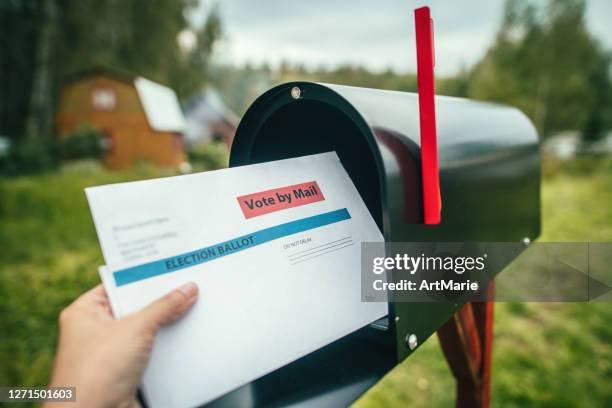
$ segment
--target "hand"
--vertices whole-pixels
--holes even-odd
[[[54,370],[50,386],[76,387],[76,402],[61,404],[55,403],[49,404],[47,408],[68,407],[135,407],[139,406],[135,396],[141,377],[149,359],[156,334],[160,327],[183,316],[197,300],[198,289],[195,283],[188,283],[174,290],[142,310],[119,320],[113,319],[107,296],[101,284],[79,297],[61,313],[59,319],[60,335]]]

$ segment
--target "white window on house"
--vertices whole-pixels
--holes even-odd
[[[94,109],[100,111],[111,111],[115,109],[116,105],[116,96],[114,90],[110,88],[94,88],[92,92],[92,104]]]

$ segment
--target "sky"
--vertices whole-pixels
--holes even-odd
[[[215,52],[219,62],[242,65],[247,62],[258,66],[264,62],[276,67],[283,60],[303,64],[310,68],[324,67],[331,68],[344,64],[362,65],[376,72],[390,68],[400,72],[415,72],[416,68],[413,9],[425,5],[429,5],[434,21],[436,64],[436,73],[443,76],[456,74],[464,67],[469,67],[482,57],[492,42],[502,18],[504,0],[437,0],[425,1],[403,0],[309,0],[305,1],[271,0],[218,0],[224,35]],[[587,23],[591,31],[608,49],[612,51],[612,0],[587,0]],[[213,1],[204,0],[192,16],[196,23],[203,21]]]

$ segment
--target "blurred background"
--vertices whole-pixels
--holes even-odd
[[[543,173],[543,241],[612,241],[612,3],[606,0],[530,0],[408,1],[288,1],[108,0],[2,0],[0,7],[0,385],[42,386],[48,382],[57,338],[57,314],[76,296],[99,281],[96,267],[103,262],[83,191],[87,186],[225,168],[236,126],[247,107],[261,93],[276,84],[292,80],[308,80],[416,92],[416,56],[412,10],[426,3],[431,7],[435,25],[437,93],[502,103],[520,108],[534,123],[542,139]],[[492,394],[493,406],[612,406],[612,307],[607,303],[507,303],[496,304]],[[432,338],[409,359],[395,369],[355,404],[360,407],[453,406],[455,385],[436,339]]]

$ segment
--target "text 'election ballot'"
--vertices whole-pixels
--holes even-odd
[[[386,315],[387,303],[361,302],[360,254],[361,242],[382,242],[383,237],[335,153],[322,154],[196,174],[88,188],[86,192],[106,263],[100,271],[115,317],[121,318],[142,308],[181,284],[194,280],[199,287],[200,296],[193,308],[183,319],[160,331],[141,386],[149,407],[183,407],[203,404],[332,342]]]

